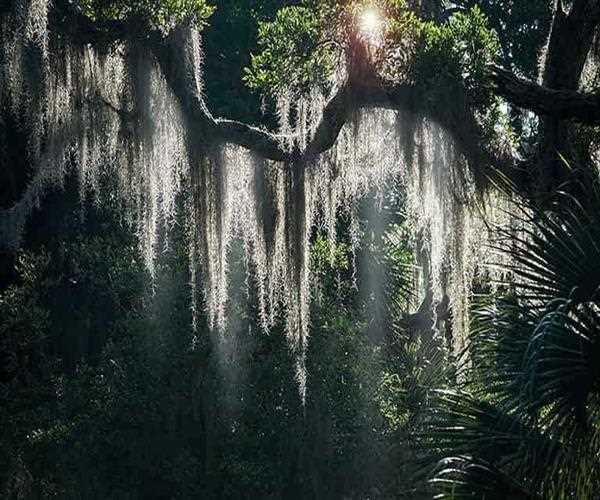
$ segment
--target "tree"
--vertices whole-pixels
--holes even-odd
[[[275,161],[283,161],[318,153],[330,147],[352,109],[367,106],[378,106],[410,110],[414,98],[424,91],[432,91],[402,82],[388,82],[372,73],[368,87],[362,82],[350,80],[329,100],[319,132],[305,151],[285,152],[277,143],[273,135],[235,121],[212,118],[190,77],[192,73],[180,65],[174,67],[174,51],[178,51],[176,29],[165,37],[152,28],[152,23],[177,23],[177,16],[197,15],[202,22],[211,11],[201,2],[171,16],[168,21],[161,19],[170,15],[168,5],[166,13],[151,14],[144,11],[120,11],[118,5],[91,4],[81,12],[66,3],[58,2],[52,10],[56,13],[50,20],[57,30],[64,33],[76,43],[97,43],[144,38],[137,41],[151,49],[174,93],[181,102],[191,127],[202,135],[239,144]],[[559,3],[554,16],[552,35],[546,58],[543,87],[514,77],[505,71],[499,71],[493,76],[498,87],[495,91],[509,101],[543,114],[559,122],[571,118],[590,123],[598,122],[598,106],[593,96],[577,92],[584,64],[591,50],[598,17],[596,6],[586,0],[579,0],[566,12]],[[467,157],[484,159],[484,163],[495,165],[506,171],[507,163],[514,164],[515,160],[487,151],[473,151],[475,139],[482,132],[473,122],[473,105],[465,95],[466,109],[455,109],[445,112],[436,109],[422,110],[444,125],[455,135]],[[356,54],[348,54],[347,64],[359,64],[360,51]],[[579,33],[574,46],[570,35],[575,32]],[[559,73],[568,81],[563,84],[557,80]],[[531,58],[524,64],[531,66]],[[590,105],[584,111],[583,103]],[[573,66],[566,69],[567,61]]]
[[[258,54],[247,78],[250,84],[265,91],[277,91],[274,78],[292,82],[298,76],[308,79],[306,85],[319,82],[327,87],[334,57],[347,73],[345,81],[338,82],[323,111],[321,120],[307,144],[284,145],[273,133],[233,120],[214,118],[208,109],[193,67],[197,56],[188,30],[173,27],[186,16],[197,16],[196,26],[201,26],[211,11],[203,2],[183,6],[181,11],[141,11],[128,10],[113,2],[85,5],[81,11],[69,3],[57,2],[50,10],[51,33],[60,33],[63,40],[78,47],[87,44],[101,48],[122,42],[149,52],[148,65],[155,61],[184,114],[190,152],[193,157],[205,157],[212,145],[222,143],[238,144],[269,160],[291,164],[305,164],[334,145],[342,128],[356,110],[363,108],[387,108],[427,117],[444,127],[468,162],[473,176],[480,184],[500,173],[512,179],[519,190],[540,197],[563,182],[567,174],[561,166],[560,156],[589,163],[591,139],[581,142],[585,134],[579,134],[577,141],[567,133],[569,119],[593,125],[598,121],[598,102],[595,93],[578,92],[585,61],[592,58],[592,44],[598,23],[597,9],[593,2],[581,0],[573,3],[567,14],[559,3],[553,18],[553,27],[545,60],[542,86],[515,76],[506,69],[498,68],[487,75],[484,71],[486,64],[494,61],[497,48],[482,16],[477,9],[455,15],[446,23],[420,21],[399,1],[383,2],[380,7],[389,20],[378,61],[370,61],[367,44],[356,27],[361,3],[311,2],[282,11],[275,23],[264,23],[260,34],[266,47],[264,54]],[[517,106],[529,108],[543,117],[535,151],[526,159],[513,155],[503,139],[491,140],[499,112],[490,113],[490,103],[495,102],[496,95]],[[136,117],[103,98],[101,102],[108,105],[124,119],[134,122]],[[26,180],[13,180],[14,199],[22,198]],[[298,21],[295,29],[305,46],[294,45],[291,21],[295,14]],[[290,43],[277,54],[269,25],[283,43]],[[516,55],[515,65],[531,68],[532,58]],[[505,54],[514,53],[515,39],[500,45]],[[289,74],[291,60],[297,66]],[[494,12],[492,4],[485,6],[490,13]],[[494,15],[494,22],[504,23]],[[451,88],[452,99],[446,99]],[[260,81],[267,75],[270,81]]]
[[[600,8],[594,0],[574,0],[568,8],[556,2],[540,83],[534,82],[534,53],[548,27],[529,22],[523,36],[535,42],[520,43],[512,14],[525,11],[526,2],[515,2],[505,19],[494,2],[483,2],[481,8],[465,1],[450,13],[437,2],[360,2],[308,1],[279,10],[273,21],[259,24],[257,49],[244,76],[249,86],[280,105],[281,125],[279,132],[212,115],[202,90],[200,31],[213,10],[204,1],[123,3],[118,1],[75,3],[66,1],[18,0],[2,6],[1,95],[2,119],[0,127],[6,185],[2,226],[7,242],[18,245],[18,233],[50,185],[61,185],[70,166],[77,165],[82,193],[94,189],[104,168],[113,173],[132,226],[137,230],[149,271],[156,276],[155,259],[165,228],[176,226],[178,205],[183,204],[192,263],[189,280],[202,283],[211,327],[223,327],[229,271],[227,255],[232,243],[234,222],[244,221],[239,226],[257,295],[256,314],[263,327],[274,327],[282,305],[287,312],[286,329],[302,394],[306,385],[308,314],[312,280],[311,248],[316,207],[326,213],[330,241],[335,240],[335,215],[344,209],[352,215],[351,201],[365,190],[364,185],[338,182],[343,176],[334,156],[350,144],[348,136],[361,137],[359,110],[392,110],[402,113],[406,128],[401,156],[427,156],[415,139],[427,142],[422,130],[432,121],[437,142],[459,152],[451,161],[436,171],[450,198],[468,197],[475,205],[500,182],[509,181],[515,192],[534,202],[537,217],[543,222],[561,187],[582,205],[594,204],[581,187],[597,175],[594,164],[600,108],[597,91],[597,40]],[[406,326],[431,328],[440,317],[458,318],[461,305],[447,290],[469,293],[444,275],[451,266],[423,244],[428,235],[421,234],[416,245],[427,263],[424,300],[416,315],[403,319]],[[537,113],[527,132],[535,147],[520,144],[506,125],[505,103]],[[456,457],[466,473],[504,481],[506,474],[484,449],[479,463]],[[524,423],[467,394],[465,404],[512,427]],[[552,342],[572,316],[563,311],[552,311],[550,326],[537,317]],[[455,410],[462,396],[444,395],[440,404]],[[450,314],[431,314],[432,304],[450,302]],[[381,18],[361,24],[372,5],[379,7]],[[487,12],[498,33],[509,25],[514,37],[492,32],[483,12]],[[549,19],[549,6],[542,2],[526,3]],[[363,117],[362,126],[383,137],[381,128]],[[555,393],[561,404],[572,399],[562,385]],[[260,114],[240,110],[239,119],[257,120]],[[459,234],[451,241],[456,253],[464,253]],[[525,268],[545,250],[521,258]],[[457,470],[452,467],[441,470],[441,484]],[[473,278],[461,261],[454,273]],[[557,223],[535,227],[552,235]],[[584,325],[595,310],[591,307],[579,320]],[[456,227],[464,229],[463,213],[459,211]],[[544,402],[544,418],[555,402]],[[580,403],[572,412],[584,419]],[[564,184],[575,176],[585,181]],[[451,153],[438,151],[437,161]],[[385,141],[380,149],[394,148]]]

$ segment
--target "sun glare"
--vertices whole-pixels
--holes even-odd
[[[372,8],[369,8],[362,13],[360,21],[360,29],[364,37],[371,42],[376,42],[381,39],[383,28],[383,21],[378,11]]]

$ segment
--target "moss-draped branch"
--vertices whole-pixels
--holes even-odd
[[[287,148],[277,135],[266,130],[235,121],[213,117],[206,105],[189,54],[182,56],[181,49],[185,30],[179,29],[166,36],[137,21],[94,22],[80,12],[67,0],[56,0],[52,22],[79,43],[101,43],[125,39],[146,45],[154,55],[170,87],[180,103],[190,132],[199,136],[200,144],[218,141],[240,145],[270,160],[288,162],[321,154],[333,146],[342,128],[355,111],[365,108],[387,108],[415,114],[439,123],[452,135],[459,149],[471,164],[484,171],[492,168],[506,173],[517,163],[510,153],[489,145],[489,141],[483,140],[484,132],[475,117],[475,110],[462,87],[457,86],[442,104],[429,98],[428,90],[416,84],[389,82],[373,74],[366,78],[350,78],[333,93],[323,112],[323,116],[314,136],[304,151]],[[538,85],[518,77],[502,68],[494,67],[491,72],[491,78],[495,85],[495,92],[513,104],[559,120],[572,118],[587,123],[600,123],[600,96]],[[589,0],[576,0],[568,17],[558,8],[555,23],[568,21],[571,30],[576,22],[585,23],[586,39],[581,41],[578,52],[587,54],[591,41],[589,32],[594,30],[600,20],[600,8]],[[553,38],[557,51],[563,46],[561,34],[554,31]],[[581,19],[579,15],[582,9],[594,14]],[[555,57],[551,51],[547,57],[549,65]]]

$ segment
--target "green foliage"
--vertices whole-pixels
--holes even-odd
[[[86,223],[87,231],[71,230],[73,219],[67,220],[49,246],[21,254],[17,281],[0,292],[0,492],[9,498],[337,498],[416,498],[418,482],[430,471],[441,498],[594,498],[598,497],[600,433],[600,321],[598,291],[600,284],[600,194],[582,187],[579,199],[560,194],[551,210],[529,205],[517,209],[524,214],[519,234],[507,233],[503,247],[516,263],[497,293],[483,296],[475,311],[469,346],[472,363],[457,377],[441,336],[430,331],[406,331],[406,316],[413,301],[409,269],[414,264],[401,216],[394,208],[364,228],[364,246],[353,256],[347,228],[340,220],[339,241],[333,248],[320,234],[313,242],[312,265],[321,285],[314,290],[306,402],[302,407],[294,379],[294,362],[280,320],[267,335],[260,330],[257,305],[246,280],[243,251],[231,245],[232,296],[227,332],[210,332],[200,318],[198,331],[191,331],[185,241],[180,233],[161,257],[152,291],[134,239],[123,235],[114,219]],[[515,56],[514,66],[532,72],[533,52],[523,46],[544,31],[529,18],[524,38],[501,44],[489,27],[503,25],[502,2],[486,1],[441,23],[425,22],[406,9],[403,1],[362,2],[310,1],[280,10],[273,21],[264,22],[283,2],[228,1],[238,25],[233,34],[225,29],[229,18],[222,17],[212,50],[220,58],[237,57],[258,36],[258,53],[244,75],[249,88],[271,96],[329,86],[337,64],[348,64],[357,35],[357,20],[365,6],[374,5],[387,17],[382,46],[367,52],[384,78],[420,85],[429,105],[440,106],[465,91],[490,124],[497,123],[497,105],[486,84],[487,65],[499,56]],[[202,0],[158,3],[86,0],[83,12],[98,20],[142,18],[164,32],[188,17],[202,27],[213,10]],[[507,11],[515,37],[521,36],[514,14],[527,9],[524,2],[511,2]],[[239,108],[240,116],[251,111],[221,94],[220,109]],[[220,78],[208,83],[218,90],[227,76],[228,64],[222,64]],[[530,2],[532,12],[544,11],[548,2]],[[249,25],[261,19],[257,34]]]
[[[407,433],[416,429],[426,410],[434,390],[445,387],[449,382],[449,375],[448,364],[445,358],[445,349],[440,339],[424,336],[411,339],[400,337],[392,346],[397,365],[394,373],[384,373],[379,390],[379,399],[382,413],[389,423],[393,431]]]
[[[245,82],[252,89],[268,96],[277,96],[288,91],[297,96],[315,87],[326,91],[332,86],[334,74],[338,68],[372,67],[383,77],[394,83],[411,82],[421,89],[428,105],[441,107],[450,94],[461,100],[466,92],[470,104],[477,109],[491,136],[500,118],[500,108],[489,84],[489,65],[496,60],[500,52],[498,37],[490,28],[487,18],[477,6],[454,15],[444,23],[421,20],[401,1],[362,2],[355,1],[341,4],[337,2],[308,2],[305,6],[285,8],[279,11],[274,21],[260,24],[258,41],[259,53],[253,56],[251,65],[245,70]],[[362,16],[367,9],[375,9],[382,18],[381,40],[376,43],[367,39],[361,31]]]
[[[253,56],[251,64],[245,71],[244,81],[251,88],[265,95],[276,96],[289,90],[296,95],[303,93],[315,87],[327,90],[331,85],[331,80],[335,71],[341,64],[345,64],[354,44],[361,38],[360,32],[363,13],[368,9],[376,9],[386,21],[382,26],[386,37],[395,30],[406,27],[417,18],[408,11],[404,0],[359,1],[345,2],[306,0],[301,6],[289,7],[280,10],[273,21],[261,23],[259,29],[259,53]]]
[[[498,37],[501,49],[499,54],[504,65],[514,69],[534,81],[538,75],[540,55],[547,40],[551,25],[554,2],[550,0],[512,0],[508,3],[504,0],[460,0],[455,3],[469,9],[477,7],[485,14],[489,22],[489,26],[493,29]]]
[[[414,59],[414,77],[418,84],[422,85],[430,92],[434,93],[433,101],[447,96],[449,91],[457,86],[465,88],[474,104],[481,107],[490,105],[493,101],[493,95],[490,89],[486,86],[488,67],[497,57],[499,46],[497,38],[489,28],[487,20],[478,7],[474,7],[466,13],[460,13],[453,16],[444,24],[428,22],[421,25],[422,39]]]
[[[246,279],[242,247],[231,247],[232,296],[226,332],[209,332],[201,317],[197,332],[192,332],[189,305],[189,277],[183,236],[176,231],[168,249],[161,253],[152,290],[134,239],[107,214],[89,213],[85,224],[80,224],[79,213],[70,211],[61,222],[55,210],[51,228],[59,228],[44,248],[22,255],[18,281],[0,295],[0,334],[9,341],[0,344],[0,354],[15,351],[20,364],[1,374],[11,380],[2,386],[0,413],[0,491],[9,498],[21,496],[48,498],[304,498],[317,494],[333,497],[343,494],[393,496],[405,486],[412,475],[397,472],[408,457],[409,414],[402,407],[405,395],[399,396],[390,381],[398,379],[398,367],[409,366],[386,341],[373,342],[369,336],[369,297],[359,295],[353,276],[358,274],[343,223],[340,227],[340,241],[332,250],[322,237],[314,242],[313,261],[322,279],[319,304],[315,306],[308,360],[308,395],[304,408],[300,402],[293,361],[280,320],[267,335],[258,326],[258,313]],[[405,241],[394,245],[383,239],[391,260],[399,259],[399,272],[404,273]],[[378,253],[374,241],[367,240],[365,260]],[[383,226],[400,236],[393,222]],[[403,434],[401,447],[390,437]],[[396,410],[403,425],[392,424]]]
[[[542,69],[540,63],[542,59],[552,23],[553,8],[555,3],[551,0],[512,0],[508,2],[501,0],[458,0],[456,4],[466,9],[477,7],[484,13],[488,20],[489,26],[497,36],[499,42],[498,63],[520,75],[534,81],[537,79]],[[523,148],[522,153],[527,156],[534,147],[531,143],[535,141],[537,122],[537,117],[517,108],[509,107],[510,126],[517,132],[513,142]]]
[[[273,117],[268,106],[263,106],[259,95],[249,89],[242,79],[244,68],[250,65],[252,53],[257,53],[258,22],[273,19],[277,11],[284,6],[297,3],[295,0],[220,0],[217,8],[211,17],[210,22],[203,32],[203,48],[206,55],[204,62],[204,73],[207,77],[204,82],[208,107],[215,116],[223,116],[248,123],[267,125],[274,125],[276,121]]]
[[[327,269],[332,270],[349,271],[351,265],[350,258],[350,248],[348,244],[344,243],[338,243],[332,250],[329,243],[325,237],[321,235],[315,240],[312,250],[313,264],[317,272],[321,272],[324,274]]]
[[[431,481],[440,492],[437,498],[457,500],[479,498],[490,500],[505,500],[509,498],[530,499],[528,492],[511,477],[502,471],[482,461],[477,461],[469,456],[456,456],[440,461],[435,479]]]
[[[331,56],[327,43],[322,39],[322,28],[321,19],[317,12],[307,7],[286,7],[278,11],[274,22],[260,22],[258,33],[258,45],[260,52],[252,57],[251,66],[245,69],[244,79],[249,87],[256,90],[268,91],[273,97],[286,91],[304,92],[314,86],[325,86],[333,68]]]
[[[39,345],[44,337],[48,321],[48,311],[43,307],[38,286],[42,269],[47,268],[49,264],[48,256],[44,254],[35,255],[30,253],[22,253],[18,260],[17,272],[21,280],[20,286],[13,285],[9,287],[0,294],[0,317],[4,318],[0,326],[0,340],[5,357],[3,365],[5,372],[4,376],[10,378],[19,374],[21,369],[29,369],[29,366],[19,366],[21,361],[26,357],[31,346]]]
[[[65,378],[64,373],[74,374],[79,363],[97,363],[103,347],[110,339],[109,331],[122,313],[136,305],[145,276],[139,261],[136,267],[135,246],[133,256],[126,240],[113,233],[112,238],[76,238],[72,241],[21,255],[17,269],[19,281],[0,293],[0,375],[2,384],[0,394],[0,418],[2,422],[0,464],[1,462],[0,488],[10,499],[27,493],[39,497],[66,496],[64,480],[70,475],[60,470],[64,462],[73,456],[60,452],[63,443],[68,446],[87,410],[82,410],[83,404],[97,404],[91,392],[83,391],[81,403],[68,408],[69,415],[63,415],[63,397],[68,397],[71,379]]]
[[[522,498],[592,498],[597,497],[600,472],[597,459],[599,451],[600,377],[597,362],[600,356],[599,315],[597,292],[600,286],[600,256],[598,252],[600,198],[597,183],[580,187],[582,204],[570,195],[559,193],[553,206],[542,210],[534,204],[516,205],[515,212],[523,214],[519,233],[507,232],[499,248],[510,255],[515,264],[511,267],[512,279],[504,284],[499,295],[483,298],[475,313],[469,348],[472,355],[472,365],[465,373],[465,392],[442,394],[435,404],[427,434],[441,456],[449,459],[452,466],[439,468],[435,481],[443,492],[442,498],[464,498],[455,491],[484,493],[484,486],[491,484],[504,485],[505,491],[519,491]]]
[[[150,28],[168,32],[175,26],[185,20],[191,20],[197,27],[203,27],[216,8],[208,4],[206,0],[146,0],[133,2],[125,0],[81,0],[80,2],[83,13],[93,19],[101,22],[113,20],[126,21],[142,21],[148,23]]]

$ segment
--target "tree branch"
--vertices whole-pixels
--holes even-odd
[[[176,29],[167,37],[138,24],[133,28],[127,23],[115,23],[108,26],[91,21],[80,12],[67,0],[56,0],[57,15],[62,28],[68,29],[73,38],[83,43],[103,42],[107,40],[131,39],[148,47],[154,56],[167,82],[181,106],[186,124],[196,143],[208,147],[216,141],[236,144],[251,150],[263,157],[274,161],[293,162],[302,157],[308,159],[323,153],[334,145],[342,128],[355,111],[364,108],[382,108],[402,111],[425,117],[440,124],[452,135],[459,149],[474,168],[487,172],[480,177],[488,175],[491,166],[506,172],[515,162],[510,155],[484,149],[481,130],[465,95],[453,96],[442,106],[428,102],[426,93],[413,85],[391,83],[380,79],[372,72],[350,79],[336,91],[323,110],[323,116],[314,136],[304,151],[294,148],[290,151],[276,134],[239,122],[226,119],[215,119],[208,109],[201,91],[202,86],[196,65],[193,44],[189,43],[190,30],[185,28]]]
[[[439,303],[434,304],[433,291],[429,289],[416,312],[404,316],[400,321],[400,325],[405,329],[410,332],[416,333],[421,332],[429,332],[435,327],[440,328],[442,321],[449,320],[451,312],[449,302],[449,298],[445,293]]]
[[[582,73],[600,21],[600,2],[596,0],[574,0],[567,14],[560,1],[555,11],[545,60],[542,85],[547,89],[576,93],[579,88]],[[537,193],[543,196],[553,192],[569,178],[570,170],[565,168],[564,159],[574,159],[570,137],[570,128],[560,115],[546,114],[541,121],[538,145],[537,171],[538,179],[536,179]]]
[[[542,115],[547,115],[559,119],[573,119],[582,123],[591,124],[600,124],[600,93],[589,94],[564,90],[556,90],[545,87],[523,78],[518,77],[512,73],[498,66],[494,66],[492,72],[492,78],[495,84],[497,93],[516,106],[528,109]]]
[[[253,151],[270,160],[285,162],[292,162],[300,156],[300,152],[296,149],[288,151],[283,147],[283,143],[276,135],[264,130],[250,126],[244,123],[226,119],[217,119],[214,123],[214,130],[217,138],[226,142],[238,145]]]
[[[264,130],[236,121],[225,119],[214,119],[207,107],[201,92],[200,75],[195,73],[194,55],[190,52],[190,48],[182,37],[186,37],[185,33],[175,32],[172,36],[166,39],[156,36],[151,39],[151,49],[155,56],[166,80],[179,101],[183,113],[191,132],[199,136],[200,142],[209,143],[218,140],[225,142],[239,145],[252,150],[267,159],[278,161],[292,161],[299,156],[297,151],[287,151],[276,135]],[[186,48],[182,55],[182,47]]]

